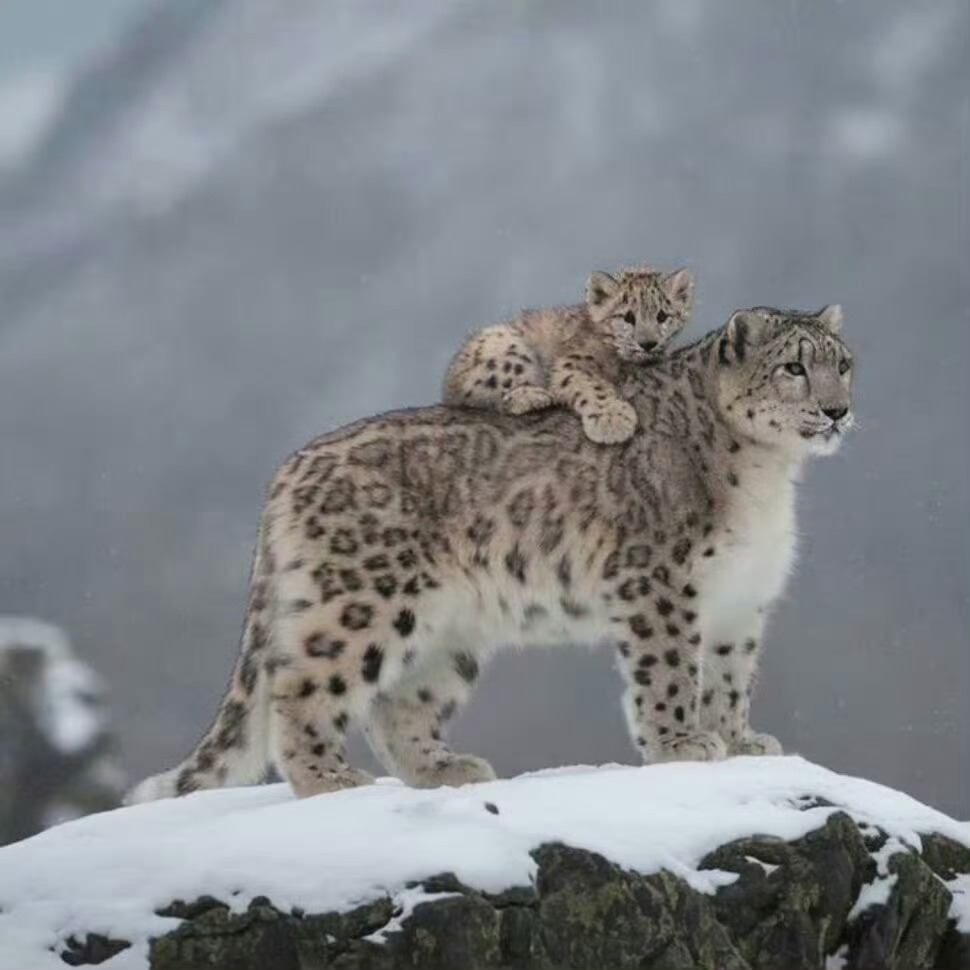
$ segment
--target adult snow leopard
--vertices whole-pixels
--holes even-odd
[[[199,747],[177,768],[144,781],[131,795],[136,800],[258,780],[272,762],[300,797],[370,782],[371,778],[345,761],[345,734],[358,723],[386,768],[414,786],[456,785],[494,777],[491,767],[478,757],[453,753],[444,736],[492,648],[504,643],[610,642],[627,685],[623,703],[633,742],[646,760],[715,759],[733,753],[779,753],[778,741],[748,726],[749,703],[765,620],[786,581],[795,553],[795,489],[805,459],[834,452],[851,424],[852,355],[840,336],[841,310],[832,305],[816,313],[764,308],[737,311],[724,326],[653,364],[626,364],[618,390],[637,413],[637,430],[625,444],[601,445],[588,440],[574,414],[558,408],[520,417],[440,406],[379,415],[319,437],[286,460],[270,486],[259,532],[241,653],[225,700]]]

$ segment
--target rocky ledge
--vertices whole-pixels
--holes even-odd
[[[543,845],[532,853],[538,867],[535,883],[494,895],[475,891],[447,873],[411,886],[421,900],[408,911],[388,895],[346,913],[311,914],[279,911],[266,897],[253,900],[245,912],[233,914],[227,905],[211,898],[170,905],[162,913],[185,920],[180,927],[150,943],[152,970],[183,970],[187,968],[394,970],[419,967],[440,970],[491,968],[555,968],[673,970],[704,968],[727,970],[836,967],[965,970],[970,966],[970,935],[958,932],[949,914],[955,900],[944,883],[970,871],[970,849],[941,835],[925,836],[922,853],[903,848],[888,857],[886,875],[896,877],[882,899],[849,919],[863,888],[877,878],[876,854],[889,842],[878,828],[860,829],[847,814],[837,812],[818,830],[792,843],[756,837],[727,844],[704,858],[700,866],[738,873],[738,880],[709,897],[667,871],[644,876],[623,869],[595,853],[558,844]],[[103,938],[95,947],[107,954]]]
[[[717,765],[676,765],[547,773],[463,789],[416,792],[394,784],[295,803],[282,786],[212,793],[111,813],[94,820],[82,820],[0,852],[0,967],[103,964],[107,968],[346,968],[672,968],[961,968],[970,967],[970,837],[966,827],[890,789],[788,759],[738,759]],[[67,903],[86,871],[93,896],[84,905]],[[61,860],[59,889],[44,875],[49,857]],[[98,859],[109,875],[94,875]]]

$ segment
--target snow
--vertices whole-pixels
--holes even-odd
[[[612,766],[553,770],[457,789],[414,790],[388,778],[373,786],[297,801],[285,785],[219,790],[130,807],[71,822],[0,850],[0,968],[62,969],[58,951],[72,934],[100,933],[136,944],[102,965],[107,968],[146,968],[148,938],[175,928],[179,921],[155,915],[155,910],[177,899],[189,901],[207,893],[242,911],[254,896],[265,895],[283,910],[299,907],[308,912],[342,911],[388,894],[396,899],[403,916],[423,895],[408,885],[434,874],[451,871],[465,884],[492,893],[531,882],[536,868],[529,852],[544,842],[557,840],[600,853],[623,866],[645,873],[667,868],[701,891],[712,892],[736,879],[735,874],[697,869],[702,857],[727,841],[757,834],[793,840],[820,826],[835,807],[800,808],[807,794],[821,797],[861,821],[877,825],[899,844],[920,845],[919,832],[938,832],[970,845],[967,827],[899,792],[862,779],[839,775],[798,758],[735,758],[719,763],[679,763],[640,767]]]
[[[395,893],[393,902],[394,908],[394,914],[392,918],[384,927],[365,937],[368,941],[380,944],[386,942],[389,934],[399,931],[404,923],[418,905],[422,903],[461,895],[454,892],[439,892],[429,893],[419,886],[407,888]]]
[[[948,916],[955,921],[957,931],[961,933],[970,933],[970,874],[961,874],[948,881],[943,881],[953,898]]]
[[[836,952],[828,956],[825,963],[825,970],[843,970],[847,963],[848,949],[847,945],[843,945],[836,950]]]
[[[753,856],[746,855],[745,860],[753,864],[759,865],[768,877],[779,868],[779,865],[767,863]]]
[[[89,746],[106,728],[106,713],[102,703],[104,684],[91,668],[76,658],[66,635],[57,626],[30,618],[0,617],[0,650],[23,648],[40,651],[45,655],[41,681],[32,700],[39,726],[52,746],[65,754],[73,754]]]
[[[889,837],[881,848],[871,854],[876,864],[876,875],[870,883],[864,885],[847,917],[848,921],[854,919],[872,906],[885,904],[888,900],[892,889],[898,879],[898,874],[888,872],[888,863],[890,858],[899,852],[907,852],[907,847],[899,838]]]

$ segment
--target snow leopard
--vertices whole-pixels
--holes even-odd
[[[842,310],[830,305],[815,313],[764,307],[736,311],[721,328],[656,360],[623,362],[616,394],[636,412],[637,428],[629,440],[607,447],[591,442],[573,412],[556,408],[515,416],[482,409],[433,406],[382,414],[318,437],[285,460],[269,487],[259,529],[241,649],[226,697],[198,747],[176,768],[146,780],[129,797],[135,801],[260,780],[272,764],[300,797],[367,784],[372,777],[346,760],[345,741],[353,725],[360,727],[384,767],[412,786],[459,785],[491,779],[496,773],[482,757],[452,751],[447,729],[469,696],[488,657],[501,645],[603,644],[613,651],[625,685],[622,703],[633,744],[645,761],[712,760],[735,754],[779,754],[779,740],[750,727],[749,712],[765,624],[795,562],[795,493],[806,459],[835,453],[852,424],[853,356],[841,335]]]
[[[456,354],[445,376],[443,401],[448,404],[486,408],[517,415],[561,404],[578,413],[589,440],[603,444],[628,440],[636,428],[635,409],[616,394],[614,384],[624,360],[637,360],[661,351],[688,323],[693,299],[693,275],[684,268],[668,274],[647,266],[627,267],[615,275],[595,271],[588,279],[586,304],[525,311],[513,320],[486,328],[471,337]]]

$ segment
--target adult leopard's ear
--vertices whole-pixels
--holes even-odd
[[[725,334],[719,345],[719,358],[722,363],[727,364],[743,361],[749,349],[762,340],[768,321],[756,308],[734,311],[726,326]]]
[[[694,280],[691,272],[685,268],[680,268],[666,277],[664,281],[664,287],[672,300],[689,310],[692,305],[694,286]]]
[[[816,313],[816,317],[823,327],[835,336],[840,333],[843,321],[843,312],[841,306],[837,304],[832,304],[826,306]]]
[[[586,290],[588,307],[592,309],[602,306],[618,292],[620,284],[614,277],[607,273],[599,271],[594,271],[589,276]]]

